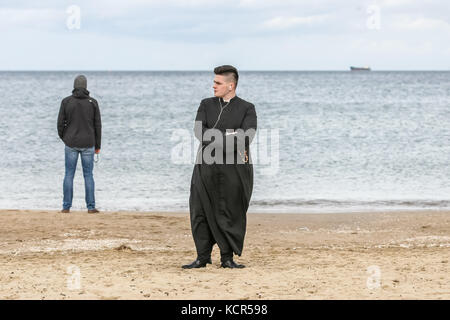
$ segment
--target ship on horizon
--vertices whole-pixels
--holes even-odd
[[[371,71],[371,68],[367,66],[362,67],[358,67],[350,66],[350,70],[353,71]]]

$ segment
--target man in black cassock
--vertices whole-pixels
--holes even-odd
[[[207,263],[211,263],[211,254],[213,246],[216,242],[220,250],[222,268],[241,268],[245,266],[233,262],[233,254],[241,256],[246,228],[246,216],[253,187],[253,169],[250,153],[249,146],[256,132],[257,124],[257,118],[254,105],[236,96],[236,88],[238,81],[238,73],[235,67],[225,65],[214,69],[214,97],[202,100],[198,109],[194,131],[196,136],[201,141],[192,177],[189,202],[190,210],[191,227],[197,253],[196,261],[181,267],[187,269],[205,267]]]

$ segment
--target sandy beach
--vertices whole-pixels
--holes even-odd
[[[127,212],[106,212],[95,215],[79,212],[64,214],[54,211],[0,210],[0,299],[450,299],[450,212],[437,211],[317,214],[248,214],[248,224],[243,255],[235,260],[246,265],[245,269],[233,270],[220,268],[219,249],[215,246],[212,257],[213,263],[205,268],[193,270],[182,270],[181,265],[192,261],[196,257],[188,213]]]

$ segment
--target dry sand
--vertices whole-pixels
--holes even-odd
[[[213,249],[213,264],[201,269],[183,270],[181,265],[192,261],[196,256],[187,213],[108,212],[95,215],[79,212],[63,214],[54,211],[0,210],[0,299],[450,299],[450,212],[434,211],[382,213],[294,214],[248,214],[248,225],[243,255],[235,260],[246,265],[245,269],[221,269],[218,248]]]

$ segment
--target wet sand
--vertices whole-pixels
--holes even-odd
[[[205,268],[192,270],[181,269],[181,265],[192,261],[196,257],[188,213],[124,212],[108,212],[92,215],[82,212],[63,214],[54,211],[0,210],[0,299],[450,299],[450,212],[440,211],[315,214],[248,214],[248,223],[243,255],[235,258],[236,262],[246,264],[246,269],[220,269],[220,257],[218,247],[213,248],[212,263]]]

